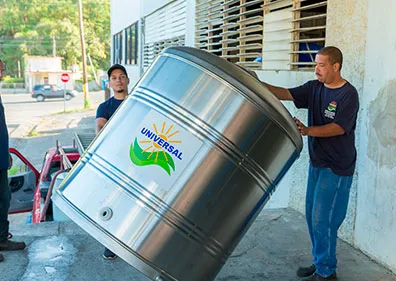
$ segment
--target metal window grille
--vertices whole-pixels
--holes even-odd
[[[143,67],[146,68],[151,64],[159,53],[166,47],[173,46],[185,45],[186,23],[186,7],[187,5],[186,0],[175,0],[144,18],[144,35],[143,58]]]
[[[196,0],[195,37],[195,46],[199,48],[223,57],[232,62],[255,69],[289,70],[294,69],[311,68],[315,65],[314,56],[318,49],[325,46],[327,1],[319,0]]]
[[[264,0],[198,0],[196,4],[196,22],[195,43],[196,47],[206,50],[222,57],[232,62],[252,68],[261,68],[260,58],[262,53],[263,27],[263,11],[262,7]]]
[[[312,69],[315,65],[314,58],[317,51],[325,45],[326,35],[327,1],[322,1],[318,0],[314,1],[310,0],[293,0],[293,24],[291,45],[292,49],[291,53],[292,57],[291,65],[293,69],[298,69],[305,68]]]

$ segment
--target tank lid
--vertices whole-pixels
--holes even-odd
[[[202,67],[229,83],[246,95],[246,97],[262,108],[266,116],[271,119],[277,124],[283,128],[285,132],[292,139],[300,153],[303,145],[302,139],[294,121],[288,110],[284,106],[274,94],[257,79],[246,70],[245,69],[222,58],[202,50],[190,47],[182,46],[177,47],[169,47],[162,51],[162,55],[173,55],[185,59]]]

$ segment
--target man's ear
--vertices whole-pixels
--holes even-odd
[[[337,62],[333,64],[333,68],[335,72],[340,72],[340,70],[341,66],[339,62]]]

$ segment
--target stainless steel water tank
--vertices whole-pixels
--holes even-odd
[[[165,50],[155,61],[60,186],[53,198],[54,203],[73,220],[95,238],[129,263],[154,280],[173,280],[194,281],[213,280],[235,247],[270,197],[279,181],[299,155],[302,148],[302,140],[290,115],[283,105],[257,80],[239,67],[209,53],[189,47],[173,47]]]

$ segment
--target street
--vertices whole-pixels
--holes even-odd
[[[104,96],[103,92],[94,92],[88,94],[91,110],[83,110],[83,94],[79,93],[76,97],[69,101],[65,102],[61,99],[47,100],[43,102],[38,102],[30,97],[30,94],[1,94],[5,111],[10,140],[10,146],[20,151],[37,169],[41,168],[42,159],[48,148],[55,146],[56,140],[60,140],[62,145],[71,145],[75,131],[94,131],[95,121],[95,114],[97,106],[104,100]],[[63,113],[64,109],[64,103],[66,106],[66,113]]]
[[[1,94],[6,113],[6,118],[9,129],[27,122],[40,120],[41,117],[59,112],[63,112],[65,107],[66,111],[77,109],[82,109],[84,105],[83,97],[83,93],[79,93],[75,98],[65,102],[61,99],[48,99],[43,102],[37,102],[36,99],[31,98],[31,94]],[[92,108],[96,108],[104,99],[104,94],[101,90],[100,92],[94,92],[87,94]]]

